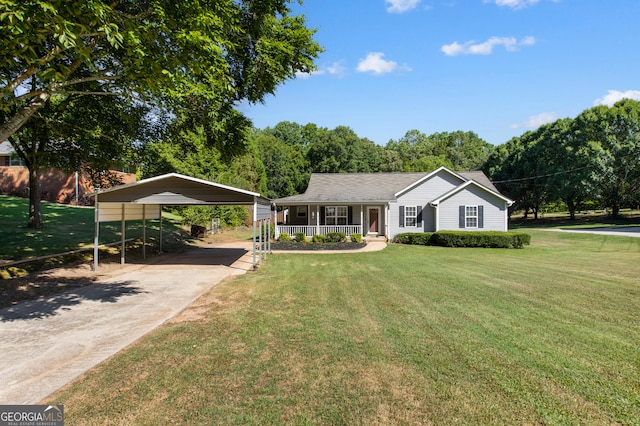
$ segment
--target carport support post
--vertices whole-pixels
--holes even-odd
[[[259,236],[259,263],[262,263],[263,253],[263,240],[262,236],[263,232],[263,222],[264,221],[260,220],[259,225],[260,225]]]
[[[162,215],[162,210],[163,206],[161,204],[159,207],[160,211],[159,226],[159,252],[162,253],[163,249],[163,231],[162,224],[163,226]]]
[[[96,196],[95,206],[94,213],[94,254],[93,252],[94,258],[94,264],[93,269],[95,273],[98,268],[98,263],[99,249],[98,251],[99,243],[99,208],[98,197]]]
[[[121,234],[122,238],[121,243],[121,264],[125,264],[125,205],[123,202],[122,206],[121,215]]]
[[[143,229],[142,228],[143,236],[143,249],[142,247],[143,255],[143,259],[146,259],[146,206],[147,205],[143,204],[143,217],[142,221]]]
[[[257,269],[256,266],[256,222],[255,217],[254,215],[253,226],[253,268],[254,270]],[[254,211],[255,213],[255,209],[254,207]]]

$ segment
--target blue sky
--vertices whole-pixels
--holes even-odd
[[[317,28],[316,39],[326,51],[317,59],[318,71],[286,82],[263,104],[243,107],[242,111],[261,129],[283,121],[314,124],[332,129],[340,125],[349,126],[360,136],[385,146],[390,139],[397,140],[412,128],[427,134],[446,131],[472,131],[488,142],[499,145],[542,124],[566,117],[573,117],[597,104],[610,104],[624,97],[640,100],[640,24],[640,0],[306,0],[302,6],[294,5],[295,14],[305,14],[309,27]]]

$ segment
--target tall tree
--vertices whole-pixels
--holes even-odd
[[[84,1],[80,0],[23,0],[0,2],[0,125],[0,140],[10,140],[18,152],[27,152],[26,139],[15,134],[37,114],[44,119],[48,111],[45,107],[52,102],[61,102],[71,96],[113,96],[129,105],[144,102],[189,118],[181,121],[187,128],[203,127],[209,145],[215,145],[226,154],[237,154],[243,151],[249,121],[234,108],[239,101],[259,102],[298,71],[309,72],[321,49],[312,39],[314,31],[305,27],[304,17],[291,15],[287,0],[197,0],[186,2],[163,0]],[[58,139],[60,143],[75,144],[71,136]],[[41,139],[39,151],[45,152],[48,140]]]
[[[270,198],[279,198],[297,194],[303,192],[307,186],[310,174],[310,169],[306,160],[300,151],[294,146],[288,144],[272,135],[266,134],[259,134],[255,136],[260,158],[264,165],[267,179],[267,189],[266,196]]]
[[[605,206],[611,207],[613,216],[617,216],[621,208],[638,200],[640,191],[640,124],[640,102],[628,99],[624,99],[611,107],[603,106],[598,106],[585,111],[575,119],[575,127],[576,137],[581,140],[584,145],[588,145],[594,152],[595,165],[592,170],[599,194]]]
[[[94,185],[98,187],[119,182],[113,174],[106,172],[109,168],[120,165],[129,158],[133,140],[140,139],[147,129],[139,124],[147,109],[141,105],[129,105],[118,101],[116,97],[82,96],[71,95],[64,98],[53,99],[44,106],[23,126],[11,137],[11,143],[29,171],[29,216],[27,226],[38,230],[44,226],[40,205],[40,196],[39,173],[48,167],[55,167],[68,172],[83,171],[89,173]]]
[[[378,171],[383,158],[383,148],[366,139],[360,139],[353,130],[344,126],[339,126],[332,130],[319,129],[309,147],[307,153],[307,159],[314,173],[350,173]]]
[[[244,154],[231,157],[226,156],[218,148],[207,145],[205,131],[202,126],[190,131],[181,130],[181,126],[177,125],[174,132],[167,136],[164,140],[151,142],[144,147],[143,166],[141,170],[143,177],[150,177],[166,173],[175,172],[264,194],[267,190],[267,178],[265,168],[261,161],[256,143],[251,140],[247,143],[248,149]],[[179,209],[182,215],[189,220],[191,224],[205,224],[212,218],[221,218],[224,225],[235,226],[240,225],[246,216],[246,211],[243,207],[213,206],[204,207],[187,207]]]

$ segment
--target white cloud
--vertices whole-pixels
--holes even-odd
[[[385,0],[385,3],[388,4],[387,11],[391,13],[402,13],[410,10],[416,7],[421,0]]]
[[[516,124],[511,125],[510,128],[516,129],[523,128],[530,128],[535,129],[545,124],[552,123],[558,119],[557,114],[553,112],[543,112],[543,113],[530,117],[522,123]]]
[[[503,6],[510,7],[513,9],[519,9],[523,8],[537,4],[540,0],[484,0],[484,3],[494,3],[498,6]],[[557,3],[561,0],[550,0]]]
[[[609,90],[607,95],[601,98],[597,99],[594,103],[595,106],[601,105],[605,105],[611,107],[617,102],[623,99],[630,99],[640,101],[640,91],[634,90],[630,90],[622,92],[615,90]]]
[[[303,72],[297,71],[295,74],[296,78],[303,79],[307,79],[313,76],[318,75],[323,75],[325,72],[321,70],[313,70],[315,71],[307,72]]]
[[[536,39],[530,36],[524,38],[519,41],[513,37],[493,37],[482,43],[477,43],[474,41],[468,41],[462,44],[455,42],[441,47],[441,51],[448,56],[467,55],[487,55],[491,54],[496,46],[504,46],[507,51],[515,51],[524,46],[531,46],[536,43]]]
[[[331,65],[331,66],[327,67],[327,72],[332,75],[339,77],[344,77],[346,74],[346,69],[342,64],[342,62],[336,62]]]
[[[494,3],[499,6],[505,6],[517,9],[536,4],[540,0],[484,0],[484,3]]]
[[[296,72],[295,74],[296,78],[305,79],[311,78],[313,76],[323,75],[327,74],[339,77],[344,77],[346,74],[346,68],[343,66],[341,61],[332,64],[324,69],[319,69],[312,71],[308,73],[302,72]]]
[[[395,61],[388,61],[383,59],[384,53],[378,52],[374,52],[367,55],[367,57],[360,61],[357,67],[357,72],[371,72],[377,75],[388,73],[395,71],[412,71],[408,66],[399,66]]]

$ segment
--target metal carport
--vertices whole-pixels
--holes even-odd
[[[143,220],[143,251],[146,245],[145,220],[150,219],[160,220],[160,247],[162,251],[162,207],[166,205],[176,206],[181,205],[238,205],[253,206],[253,268],[257,267],[267,249],[268,238],[263,238],[262,225],[257,233],[257,225],[270,224],[271,218],[271,201],[257,193],[175,173],[170,173],[129,184],[113,187],[95,193],[94,271],[98,270],[99,224],[103,222],[122,221],[122,238],[121,263],[125,263],[125,221],[130,220]],[[256,253],[257,242],[259,250],[259,260]]]

